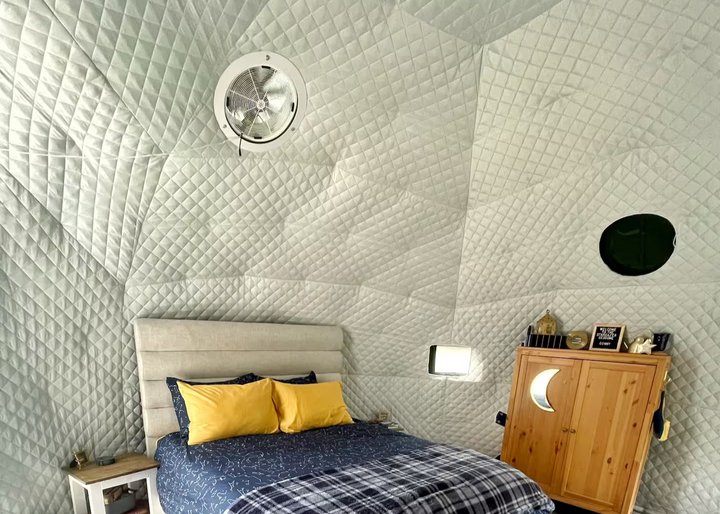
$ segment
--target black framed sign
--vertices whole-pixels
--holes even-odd
[[[597,351],[619,352],[621,348],[626,325],[602,324],[595,324],[593,330],[590,345],[590,350]]]

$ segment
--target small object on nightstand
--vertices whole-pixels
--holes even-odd
[[[82,469],[89,464],[89,460],[87,456],[87,451],[84,449],[75,449],[73,451],[75,467],[78,469]]]
[[[99,466],[95,463],[90,463],[82,468],[64,468],[69,477],[74,513],[79,514],[88,512],[92,514],[106,514],[106,506],[103,491],[133,482],[146,480],[150,505],[159,505],[157,496],[156,479],[157,469],[160,463],[141,454],[133,453],[116,456],[116,463],[103,466]],[[89,512],[86,506],[85,491],[89,500]],[[150,513],[157,514],[156,510],[152,508]]]
[[[116,463],[114,456],[102,456],[98,458],[97,457],[96,464],[99,466],[105,466]]]
[[[406,433],[405,429],[397,423],[393,421],[385,421],[380,423],[383,426],[389,429],[390,430],[402,433]]]
[[[371,424],[380,424],[388,421],[389,419],[389,414],[386,412],[378,412],[373,419],[368,421]]]

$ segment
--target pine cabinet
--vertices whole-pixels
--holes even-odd
[[[642,355],[530,348],[518,348],[501,459],[534,479],[551,498],[604,514],[628,514],[632,512],[651,439],[652,416],[658,405],[671,358],[664,354]]]

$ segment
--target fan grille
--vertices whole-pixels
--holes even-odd
[[[258,143],[271,141],[284,133],[293,121],[297,100],[297,91],[291,79],[280,70],[269,66],[255,66],[245,70],[232,81],[226,93],[225,110],[226,119],[234,132],[245,139]]]

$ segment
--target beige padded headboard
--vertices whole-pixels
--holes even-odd
[[[165,384],[166,376],[197,380],[227,379],[251,372],[277,378],[302,375],[315,370],[319,381],[339,381],[343,360],[342,354],[343,338],[342,328],[332,326],[309,326],[277,324],[180,320],[136,319],[134,325],[143,420],[148,455],[153,456],[159,438],[179,429],[169,391]]]

